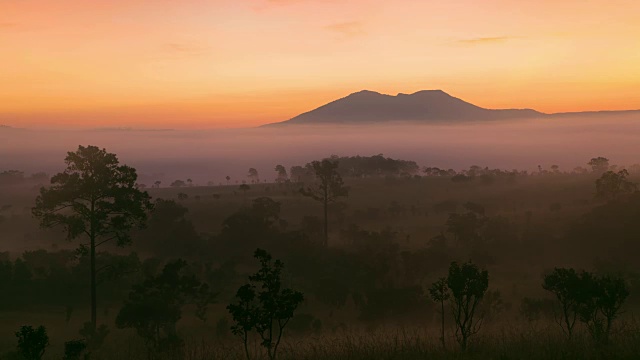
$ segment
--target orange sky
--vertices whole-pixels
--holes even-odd
[[[286,119],[362,88],[392,94],[439,88],[465,100],[489,108],[530,107],[547,112],[640,108],[640,1],[634,0],[396,0],[55,0],[0,0],[0,123],[18,126],[244,127]]]

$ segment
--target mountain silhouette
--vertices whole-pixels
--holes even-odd
[[[396,121],[422,123],[439,123],[472,122],[513,119],[542,118],[558,118],[578,116],[593,117],[611,115],[640,114],[640,110],[612,111],[594,111],[546,114],[532,109],[489,109],[480,107],[450,95],[441,90],[424,90],[409,94],[400,93],[394,96],[367,90],[363,90],[334,101],[285,121],[263,125],[269,127],[302,124],[310,125],[317,124],[356,124],[379,123]]]
[[[486,109],[472,104],[450,95],[441,90],[425,90],[410,94],[387,95],[372,91],[364,90],[334,101],[286,121],[266,125],[268,126],[298,124],[331,124],[340,123],[344,124],[373,123],[396,121],[431,122],[461,122],[540,117],[546,115],[531,109]]]

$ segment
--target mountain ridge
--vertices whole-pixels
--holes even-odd
[[[364,124],[393,122],[436,123],[453,123],[489,121],[512,119],[520,119],[575,116],[583,114],[589,116],[597,116],[614,113],[634,113],[640,110],[610,111],[571,112],[563,113],[544,113],[530,108],[502,109],[490,109],[481,107],[450,95],[442,90],[421,90],[410,94],[400,93],[396,95],[383,94],[375,91],[365,90],[355,92],[284,121],[262,125],[262,127],[270,127],[294,125],[337,124]]]

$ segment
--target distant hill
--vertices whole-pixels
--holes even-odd
[[[431,122],[461,122],[540,117],[546,115],[531,109],[485,109],[452,96],[440,90],[425,90],[410,94],[387,95],[371,91],[366,90],[354,93],[283,122],[270,124],[266,126],[300,124],[332,124],[339,123],[343,124],[376,123],[394,121]]]
[[[636,114],[640,115],[640,110],[579,112],[548,114],[531,109],[486,109],[452,96],[441,90],[425,90],[410,94],[387,95],[372,91],[364,90],[334,101],[285,121],[264,125],[268,127],[303,124],[356,124],[379,123],[397,121],[421,123],[438,123],[473,122],[512,119],[525,119],[530,118],[583,116],[590,117],[613,115]]]

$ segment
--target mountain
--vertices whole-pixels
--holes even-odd
[[[394,121],[431,122],[452,122],[481,121],[507,119],[540,117],[546,115],[531,109],[501,109],[497,110],[482,108],[452,96],[440,90],[425,90],[410,94],[399,93],[395,96],[364,90],[334,101],[286,121],[265,125],[270,126],[301,124],[343,124],[376,123]]]

